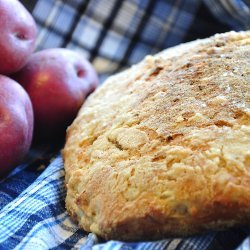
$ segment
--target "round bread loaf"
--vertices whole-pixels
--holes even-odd
[[[232,32],[216,35],[210,38],[185,44],[168,49],[154,56],[147,56],[143,61],[127,70],[111,77],[88,98],[72,125],[68,128],[66,144],[63,153],[65,167],[67,192],[66,205],[69,214],[78,222],[80,227],[107,239],[132,240],[145,240],[174,236],[185,236],[205,232],[209,230],[219,230],[241,225],[250,224],[250,31],[236,33]]]

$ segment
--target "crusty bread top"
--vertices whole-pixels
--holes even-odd
[[[148,238],[158,238],[171,235],[187,235],[207,229],[215,229],[250,222],[250,31],[246,32],[229,32],[168,49],[154,56],[148,56],[140,63],[123,72],[111,77],[96,91],[88,99],[81,109],[77,117],[67,132],[67,139],[63,154],[65,166],[67,191],[66,206],[71,215],[77,219],[80,226],[88,231],[92,231],[106,238],[113,238],[133,240]]]

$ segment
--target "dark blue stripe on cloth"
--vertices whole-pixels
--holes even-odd
[[[56,247],[49,249],[52,250],[56,250],[58,249],[63,250],[67,250],[71,247],[73,248],[77,242],[81,240],[82,238],[87,237],[87,233],[86,233],[82,230],[78,229],[80,230],[78,230],[72,235],[68,238],[62,243],[60,244]],[[91,245],[91,247],[93,246],[95,242],[93,241]],[[85,245],[85,244],[86,243],[82,244]]]
[[[39,175],[43,172],[47,165],[49,165],[51,159],[58,153],[58,149],[62,147],[60,143],[58,147],[52,144],[50,145],[45,145],[33,148],[27,157],[26,161],[27,163],[16,167],[10,174],[8,177],[0,181],[0,210],[14,199],[21,193],[32,183],[36,180]]]
[[[100,48],[112,24],[119,12],[119,10],[121,7],[124,1],[116,0],[110,13],[107,17],[106,21],[104,23],[96,43],[94,47],[90,52],[90,57],[89,59],[92,63],[98,54]]]
[[[75,16],[73,21],[69,28],[67,33],[64,36],[64,41],[62,45],[62,47],[67,47],[67,46],[71,41],[73,37],[73,34],[79,22],[79,21],[84,14],[90,1],[91,0],[82,0],[82,3],[78,6],[78,10],[76,15]]]
[[[20,242],[29,232],[38,223],[50,218],[55,218],[59,215],[65,212],[65,207],[61,205],[63,204],[58,203],[56,204],[50,204],[33,214],[30,215],[26,220],[19,230],[18,230],[4,242],[1,243],[2,250],[3,249],[11,249],[17,246]],[[23,215],[21,216],[28,215],[24,213],[26,212],[17,211],[13,211],[11,212],[13,216],[13,217]],[[0,226],[1,228],[1,223]]]
[[[232,229],[225,232],[218,232],[214,238],[212,242],[206,250],[233,250],[237,248],[249,234],[250,233],[248,230],[248,232],[239,228],[237,229]]]
[[[129,43],[122,60],[121,61],[117,70],[118,70],[125,66],[129,65],[128,61],[136,45],[140,39],[142,33],[150,18],[156,4],[156,1],[154,0],[148,0],[148,3],[146,7],[142,17],[138,25],[137,30],[139,32],[135,32]]]

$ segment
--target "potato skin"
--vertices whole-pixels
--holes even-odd
[[[17,71],[24,66],[32,52],[34,51],[37,31],[36,25],[34,20],[31,15],[19,1],[15,0],[0,0],[0,25],[1,29],[0,44],[0,54],[1,62],[5,62],[0,64],[0,74],[9,74]]]
[[[0,178],[4,177],[7,173],[16,166],[29,150],[31,144],[33,131],[33,110],[32,105],[30,99],[28,95],[25,91],[18,83],[11,79],[5,76],[0,75]]]
[[[33,54],[26,65],[18,72],[13,76],[25,89],[30,96],[34,110],[35,124],[35,138],[40,137],[47,137],[48,139],[56,135],[62,135],[65,131],[68,125],[72,122],[85,99],[87,95],[93,91],[97,87],[98,79],[96,72],[91,65],[85,58],[70,50],[61,48],[53,48],[40,51]]]

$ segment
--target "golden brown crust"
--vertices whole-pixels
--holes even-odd
[[[67,132],[67,141],[63,152],[66,174],[67,195],[66,206],[71,215],[77,219],[79,226],[87,231],[91,231],[107,239],[138,240],[187,235],[203,232],[210,229],[215,230],[249,223],[250,219],[250,61],[250,31],[237,33],[231,32],[168,49],[154,56],[148,56],[140,63],[121,73],[109,78],[84,104],[76,119]]]

